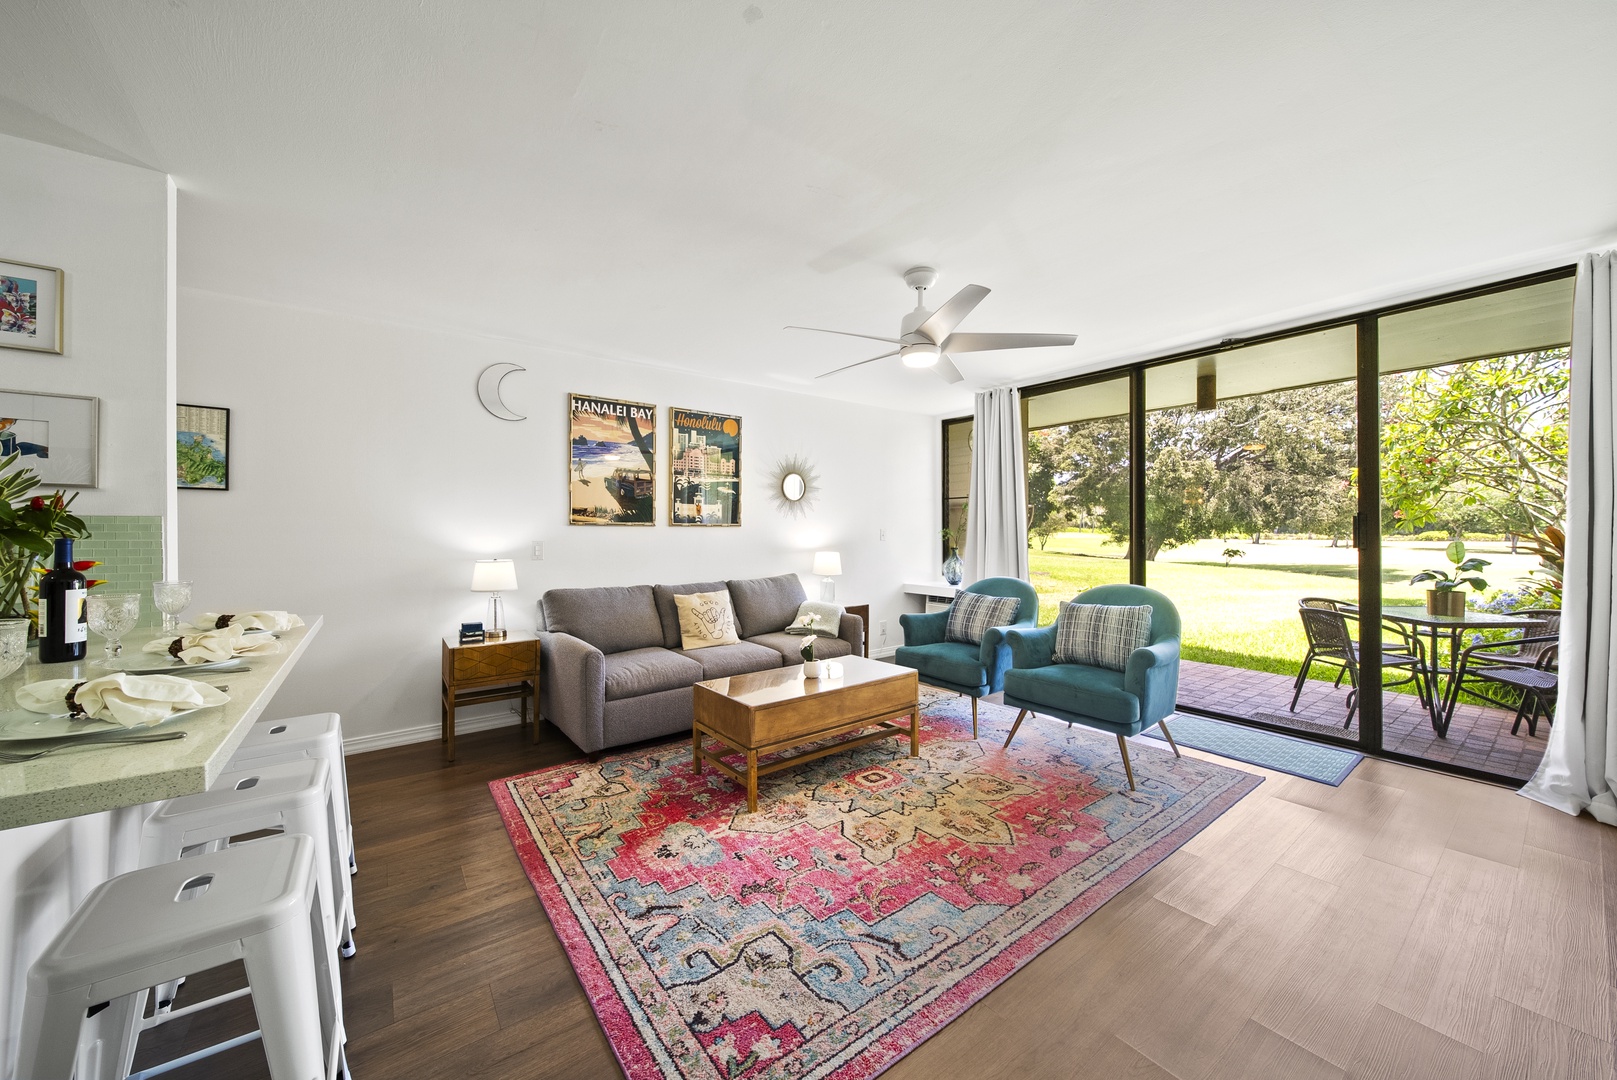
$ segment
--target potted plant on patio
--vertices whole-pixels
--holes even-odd
[[[1490,565],[1489,561],[1473,557],[1467,558],[1464,542],[1456,540],[1447,545],[1446,555],[1453,566],[1452,572],[1443,570],[1426,570],[1411,578],[1411,584],[1432,581],[1432,587],[1427,592],[1427,611],[1432,615],[1462,617],[1466,610],[1466,598],[1460,587],[1469,585],[1474,591],[1480,592],[1488,587],[1487,582],[1474,572]]]

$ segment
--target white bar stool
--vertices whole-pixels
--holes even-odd
[[[182,859],[190,849],[213,848],[235,836],[270,830],[309,835],[315,844],[316,875],[328,924],[324,939],[331,948],[352,955],[353,943],[345,934],[338,882],[348,884],[346,869],[339,857],[334,818],[330,812],[330,770],[323,759],[304,759],[222,774],[209,791],[165,801],[143,825],[141,866],[150,866]]]
[[[19,1078],[58,1079],[126,1074],[139,1030],[250,992],[273,1080],[314,1080],[347,1075],[336,970],[317,938],[330,919],[322,905],[316,841],[303,835],[270,838],[124,874],[95,888],[29,971],[19,1050]],[[140,1018],[148,987],[235,961],[244,961],[249,988],[143,1023]],[[110,1012],[122,1044],[91,1043],[82,1062],[78,1050],[86,1017]],[[245,1040],[234,1039],[184,1060],[193,1060]],[[160,1065],[139,1075],[167,1071]]]
[[[335,818],[340,857],[351,874],[357,871],[347,787],[340,717],[333,712],[256,723],[227,766],[229,772],[247,770],[265,765],[317,757],[327,762],[332,780],[331,812]],[[338,881],[340,900],[346,920],[344,941],[352,942],[357,923],[350,882]]]

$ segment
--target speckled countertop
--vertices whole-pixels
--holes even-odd
[[[202,680],[216,685],[227,684],[230,703],[164,724],[159,730],[185,730],[188,738],[145,745],[105,745],[63,750],[30,762],[0,764],[0,830],[147,803],[203,791],[224,771],[226,764],[321,627],[322,619],[313,617],[304,628],[279,634],[283,650],[274,656],[247,658],[248,670],[217,673]],[[9,707],[16,687],[44,679],[94,677],[105,673],[85,663],[42,665],[32,661],[0,684],[0,697]],[[144,630],[125,637],[125,655],[140,648],[159,633]],[[91,637],[90,659],[101,656],[101,639]],[[25,744],[11,743],[3,745],[20,750]]]

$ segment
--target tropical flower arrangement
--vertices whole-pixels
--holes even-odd
[[[66,495],[61,490],[48,494],[30,494],[39,486],[39,477],[30,469],[17,467],[20,450],[0,460],[0,618],[30,618],[33,628],[37,626],[35,582],[40,560],[51,556],[54,540],[61,538],[81,539],[90,535],[84,521],[70,512],[77,495]],[[81,572],[98,563],[74,564]]]

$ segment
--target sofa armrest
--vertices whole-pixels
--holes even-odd
[[[1134,650],[1128,659],[1124,675],[1124,689],[1139,698],[1142,718],[1149,725],[1172,714],[1176,706],[1180,651],[1179,640],[1167,640]]]
[[[1052,665],[1056,632],[1053,624],[1041,629],[1008,629],[1005,635],[1011,650],[1013,668],[1037,668]]]
[[[1004,666],[1009,666],[1008,633],[1013,630],[1036,630],[1035,624],[1030,621],[986,628],[980,644],[980,662],[991,677],[1004,659]]]
[[[852,648],[852,656],[865,656],[864,642],[867,629],[864,625],[864,620],[859,616],[844,612],[840,621],[838,635],[840,639],[849,643]]]
[[[946,610],[921,614],[913,613],[900,614],[900,622],[905,646],[916,646],[940,643],[945,640],[949,611]]]
[[[571,739],[582,750],[591,754],[604,749],[604,653],[584,640],[564,633],[543,631],[537,634],[541,649],[540,713]]]

